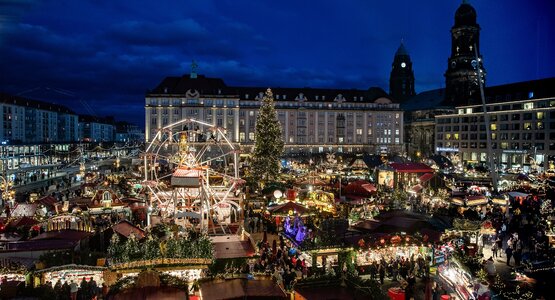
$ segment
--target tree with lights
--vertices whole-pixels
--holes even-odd
[[[256,122],[255,135],[255,144],[252,159],[252,174],[255,179],[263,185],[278,176],[280,168],[280,159],[283,153],[284,143],[282,136],[281,124],[278,119],[274,106],[274,101],[271,89],[268,88],[262,100],[262,104],[259,110]]]

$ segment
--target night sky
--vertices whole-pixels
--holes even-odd
[[[0,0],[0,91],[38,99],[47,99],[67,106],[77,112],[103,116],[108,115],[140,125],[144,124],[144,96],[146,91],[155,87],[166,76],[179,76],[189,72],[192,59],[198,62],[198,73],[221,78],[229,85],[256,86],[347,88],[366,89],[377,85],[388,91],[388,82],[394,54],[402,38],[414,64],[416,92],[443,87],[451,41],[449,29],[454,25],[454,14],[461,1],[407,1],[337,1],[240,1],[236,0],[152,1],[141,0],[125,1],[80,1],[74,0],[58,1]],[[555,76],[555,1],[503,0],[469,1],[475,7],[481,29],[481,49],[487,74],[487,86]]]

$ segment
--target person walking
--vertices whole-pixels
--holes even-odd
[[[379,276],[380,282],[383,286],[384,282],[385,272],[385,268],[384,264],[380,263],[378,269]]]
[[[497,258],[498,254],[497,256],[498,251],[498,247],[497,243],[494,243],[491,248],[492,254],[493,254],[493,258]]]
[[[513,252],[512,248],[509,246],[508,245],[505,251],[507,259],[507,266],[510,266],[510,262]]]

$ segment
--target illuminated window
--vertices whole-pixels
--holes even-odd
[[[526,110],[530,110],[534,108],[534,103],[532,102],[528,102],[530,103],[524,103],[524,109]]]
[[[531,130],[532,126],[531,127],[531,123],[527,122],[525,123],[524,124],[524,129],[527,130]]]
[[[455,140],[459,140],[459,135],[460,134],[456,133],[454,134],[453,135],[453,139]]]
[[[249,135],[249,141],[254,141],[255,137],[255,136],[254,132],[250,132]]]
[[[447,140],[450,140],[451,138],[451,134],[447,133],[445,136],[446,141]]]
[[[536,119],[539,120],[543,120],[544,118],[544,112],[537,112],[536,115]]]
[[[497,124],[491,124],[490,126],[491,130],[497,130]]]
[[[362,129],[358,128],[360,129],[356,129],[356,134],[358,135],[362,135]]]
[[[506,142],[502,142],[501,145],[501,149],[508,149],[508,143]]]

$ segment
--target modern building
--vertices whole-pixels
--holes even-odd
[[[116,132],[115,141],[121,143],[137,142],[140,143],[144,142],[145,138],[144,132],[136,125],[124,121],[116,122]]]
[[[11,95],[4,93],[0,93],[0,108],[2,115],[0,130],[0,140],[5,143],[33,143],[56,142],[63,142],[76,141],[77,135],[77,114],[63,106]]]
[[[525,171],[554,169],[555,157],[555,78],[545,79],[491,87],[486,90],[487,110],[485,114],[482,105],[466,105],[456,106],[454,113],[436,116],[435,141],[436,152],[442,154],[455,153],[464,164],[487,164],[487,138],[485,117],[489,118],[489,124],[491,132],[492,151],[494,161],[500,169],[520,169]]]
[[[80,115],[79,118],[79,140],[87,142],[111,142],[115,140],[115,123],[113,118],[109,117],[104,118],[86,115]]]
[[[336,152],[365,152],[376,153],[384,151],[401,153],[403,149],[403,112],[382,89],[372,88],[366,90],[344,89],[272,88],[275,106],[282,129],[286,152],[291,153],[302,152],[307,153]],[[247,149],[254,144],[256,119],[263,95],[266,88],[258,87],[237,87],[227,86],[221,78],[209,78],[192,72],[180,77],[168,77],[145,96],[145,137],[148,142],[155,136],[159,129],[185,118],[198,119],[216,126],[226,128],[227,139]]]

